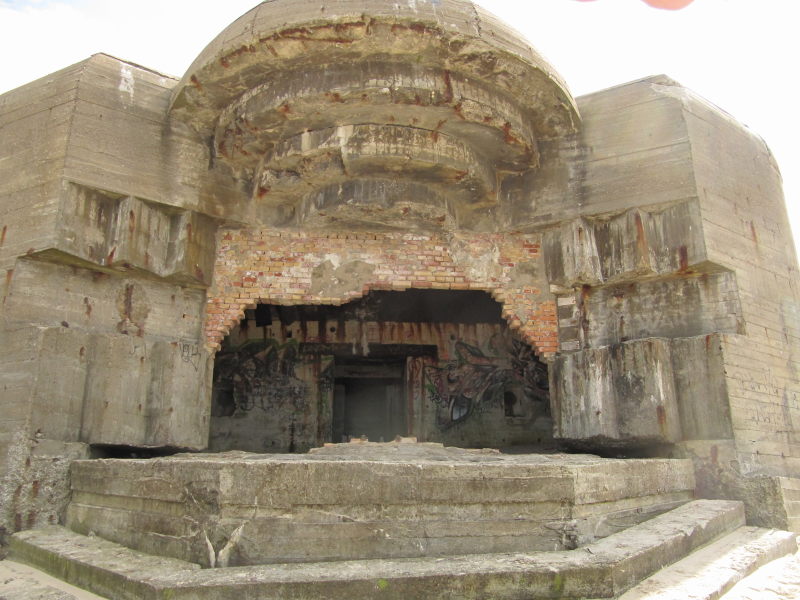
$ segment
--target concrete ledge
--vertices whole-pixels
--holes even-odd
[[[209,567],[408,558],[567,550],[590,543],[691,500],[696,483],[691,461],[667,459],[607,459],[586,455],[507,455],[446,448],[437,444],[369,444],[335,445],[304,455],[260,455],[236,452],[214,455],[183,455],[153,460],[99,460],[74,462],[71,471],[72,496],[65,524],[78,534],[94,533],[103,538],[146,553],[171,557]],[[216,554],[227,548],[225,560],[220,566]],[[211,560],[208,543],[216,550]]]
[[[104,598],[63,582],[32,567],[8,560],[1,560],[0,565],[0,593],[3,600],[105,600]]]
[[[10,554],[14,560],[38,568],[55,577],[76,586],[109,598],[136,599],[158,598],[157,591],[149,582],[153,578],[174,576],[182,572],[198,571],[200,566],[182,561],[152,556],[137,552],[97,537],[82,536],[62,527],[49,527],[44,529],[21,532],[12,536],[10,543]]]
[[[724,600],[780,600],[796,598],[800,598],[800,552],[790,555],[786,555],[763,566],[734,585],[724,596]]]
[[[714,600],[721,597],[737,583],[763,565],[796,552],[797,546],[795,534],[786,531],[772,530],[755,527],[743,527],[654,574],[621,596],[619,600],[667,600],[677,598],[688,600]]]
[[[690,503],[651,520],[574,551],[472,555],[438,558],[351,561],[259,566],[200,570],[192,563],[156,558],[92,537],[84,537],[59,527],[19,533],[12,537],[11,552],[13,559],[36,566],[69,582],[114,599],[143,600],[169,598],[173,600],[290,599],[326,598],[331,600],[370,597],[443,599],[447,598],[513,600],[540,598],[613,598],[656,571],[688,555],[696,549],[745,525],[742,503],[717,500],[701,500]]]

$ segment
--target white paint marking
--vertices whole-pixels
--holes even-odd
[[[132,70],[127,66],[123,64],[120,68],[120,83],[118,88],[120,92],[128,94],[130,103],[132,103],[134,98],[134,88],[135,84]]]
[[[324,261],[329,261],[333,265],[335,269],[338,269],[341,264],[341,257],[337,254],[324,254]]]

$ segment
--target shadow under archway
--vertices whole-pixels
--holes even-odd
[[[502,447],[548,443],[552,440],[547,369],[529,346],[515,336],[501,316],[501,306],[483,291],[410,290],[403,292],[372,291],[363,298],[340,306],[297,305],[287,306],[260,304],[250,311],[226,339],[215,360],[210,446],[211,451],[300,452],[328,443],[364,436],[372,441],[389,441],[399,436],[463,447]]]

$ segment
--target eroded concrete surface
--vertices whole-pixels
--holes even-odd
[[[312,450],[310,454],[274,455],[231,452],[209,455],[186,455],[150,460],[100,460],[75,462],[72,471],[72,497],[65,523],[76,532],[95,534],[138,550],[211,566],[227,566],[381,558],[439,557],[482,553],[571,549],[588,544],[686,503],[692,498],[695,484],[691,460],[610,460],[588,455],[538,454],[504,455],[495,450],[465,450],[436,444],[351,442]]]
[[[374,441],[402,436],[466,447],[544,444],[565,451],[692,460],[698,496],[743,500],[750,525],[800,529],[800,371],[800,296],[798,272],[776,163],[762,139],[667,76],[654,76],[574,99],[554,68],[514,32],[474,4],[460,0],[430,2],[277,0],[259,4],[212,41],[180,79],[100,54],[0,97],[0,483],[0,543],[17,531],[64,521],[69,497],[69,466],[75,459],[161,456],[184,450],[298,452],[366,434]],[[457,308],[486,306],[475,313]]]
[[[789,600],[800,597],[800,554],[795,554],[774,561],[764,566],[737,584],[724,596],[724,600]]]
[[[2,560],[0,564],[0,597],[4,600],[104,600],[104,598],[95,594],[68,584],[47,574],[40,570],[11,560]]]

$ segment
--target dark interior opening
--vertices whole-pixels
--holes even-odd
[[[375,291],[358,300],[339,306],[309,305],[283,306],[262,304],[246,312],[246,316],[225,340],[215,362],[210,445],[212,451],[301,452],[328,442],[340,443],[357,437],[385,443],[401,436],[465,447],[501,447],[552,441],[547,369],[530,346],[510,331],[502,316],[502,307],[485,292],[463,291],[411,290],[404,292]]]
[[[336,442],[346,442],[354,438],[366,438],[372,441],[390,441],[399,436],[403,437],[407,435],[406,403],[404,382],[406,358],[402,356],[389,359],[357,357],[345,358],[337,362],[335,369],[332,430],[332,439]]]
[[[475,324],[480,323],[504,324],[501,305],[485,292],[469,290],[458,291],[442,290],[412,289],[403,292],[391,291],[373,291],[358,300],[337,306],[323,305],[301,305],[285,306],[259,304],[251,315],[252,323],[257,327],[272,325],[289,325],[296,322],[309,321],[339,322],[367,317],[376,322],[441,323]]]
[[[190,451],[185,449],[170,447],[139,447],[120,445],[92,444],[90,447],[90,458],[95,459],[146,459],[172,456],[176,454]]]

